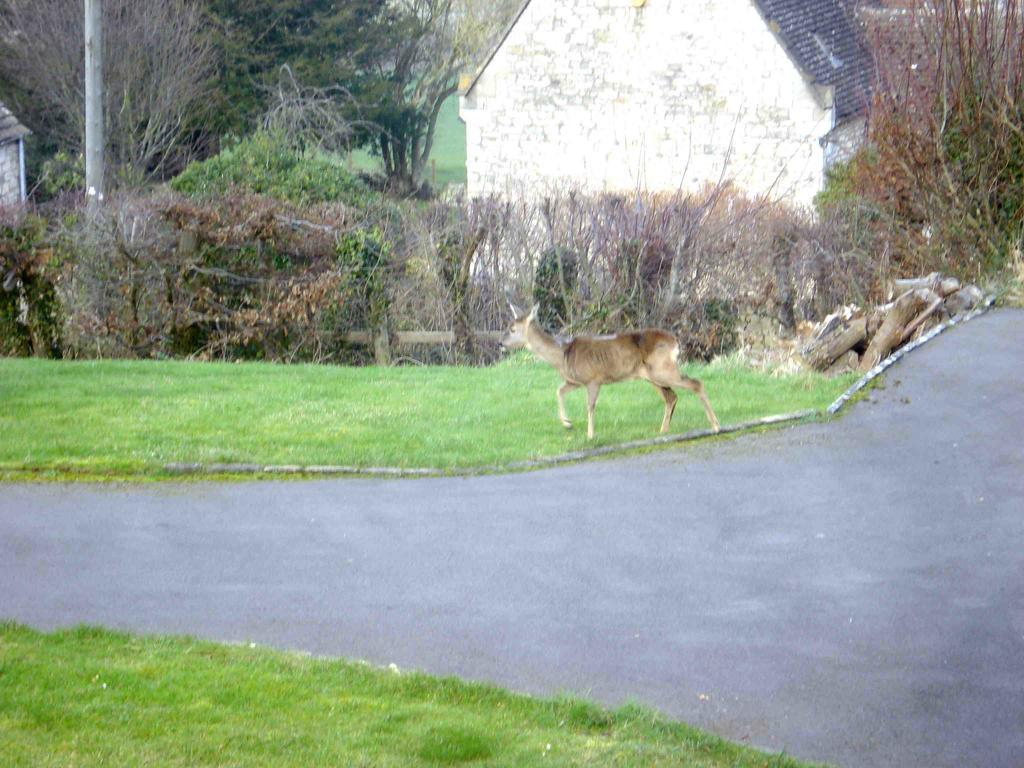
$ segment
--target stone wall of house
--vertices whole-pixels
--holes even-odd
[[[545,188],[568,185],[594,191],[694,189],[726,177],[751,192],[809,203],[823,182],[824,156],[821,140],[832,127],[831,94],[808,84],[751,0],[649,0],[638,9],[632,0],[533,0],[476,84],[462,100],[462,115],[467,127],[468,191],[471,196],[494,193],[541,195]]]
[[[0,205],[8,205],[21,203],[19,141],[15,141],[0,145]]]

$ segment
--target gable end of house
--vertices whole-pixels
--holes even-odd
[[[870,58],[853,18],[855,7],[860,4],[852,0],[750,0],[796,68],[813,87],[817,97],[824,107],[835,106],[837,123],[864,112],[868,101],[871,65]],[[469,97],[533,1],[523,0],[517,11],[475,72],[460,89],[463,96]]]

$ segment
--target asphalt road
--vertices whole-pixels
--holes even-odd
[[[733,739],[843,766],[1021,767],[1024,760],[1024,312],[999,310],[943,336],[889,370],[885,386],[837,422],[708,443],[652,455],[512,476],[394,481],[347,480],[224,485],[193,484],[128,487],[13,485],[0,487],[0,615],[44,629],[85,622],[142,632],[187,633],[226,641],[247,641],[490,681],[534,693],[574,692],[612,704],[634,699]]]

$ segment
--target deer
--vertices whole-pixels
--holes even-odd
[[[720,426],[701,382],[679,373],[680,348],[677,338],[670,332],[660,329],[648,329],[603,336],[579,336],[561,342],[543,328],[538,319],[539,304],[525,315],[510,304],[514,318],[500,344],[507,350],[527,348],[537,357],[553,366],[565,382],[557,390],[559,419],[566,430],[573,427],[565,411],[564,396],[578,388],[586,388],[588,421],[587,436],[589,441],[594,439],[594,411],[602,385],[638,379],[651,382],[665,403],[660,433],[668,433],[678,398],[673,388],[679,387],[691,391],[700,399],[713,432],[720,432]]]

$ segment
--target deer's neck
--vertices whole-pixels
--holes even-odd
[[[527,327],[526,339],[528,347],[534,354],[560,371],[564,369],[564,350],[554,337],[543,329],[535,322],[530,322]]]

